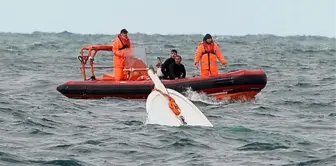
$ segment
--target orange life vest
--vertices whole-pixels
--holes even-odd
[[[214,43],[208,44],[205,42],[203,42],[203,45],[205,52],[202,53],[202,55],[205,54],[210,54],[211,53],[216,54],[215,47],[214,48]]]
[[[204,68],[206,68],[209,70],[212,68],[214,68],[216,70],[217,67],[213,66],[214,62],[215,64],[217,60],[216,55],[216,53],[215,46],[213,42],[209,44],[205,42],[201,43],[203,44],[204,52],[201,53],[201,56],[205,56],[207,57],[205,61],[205,58],[200,58],[202,59],[201,62],[202,66],[206,65],[208,66]],[[203,68],[205,67],[201,67]]]
[[[118,49],[121,50],[126,48],[130,48],[131,42],[130,44],[130,40],[127,36],[126,38],[122,37],[119,33],[118,37],[122,44],[122,47]]]
[[[126,48],[131,48],[132,46],[131,40],[127,37],[126,39],[120,35],[118,35],[114,40],[112,44],[113,58],[113,64],[114,68],[124,68],[124,58],[122,50]]]

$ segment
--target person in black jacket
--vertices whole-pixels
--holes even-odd
[[[171,57],[166,60],[162,65],[161,67],[161,71],[163,75],[162,79],[169,79],[170,74],[169,73],[169,66],[175,62],[175,60],[174,60],[178,53],[177,50],[173,49],[172,51],[171,49]]]
[[[169,68],[169,78],[173,80],[174,79],[185,78],[186,76],[186,72],[185,68],[183,64],[181,64],[182,58],[180,55],[177,55],[175,58],[175,62],[170,65]]]

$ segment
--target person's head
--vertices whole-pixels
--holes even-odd
[[[212,37],[210,34],[206,34],[203,39],[203,41],[204,41],[210,44],[211,43],[213,42]]]
[[[174,58],[176,57],[178,53],[177,50],[173,49],[171,51],[171,57]]]
[[[175,63],[178,64],[180,64],[182,60],[182,57],[180,55],[176,55],[175,59]]]
[[[122,36],[126,38],[128,34],[128,31],[126,29],[122,29],[120,32],[121,36]]]

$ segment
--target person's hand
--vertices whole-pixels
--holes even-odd
[[[193,64],[195,65],[198,70],[199,66],[199,62],[197,62]]]
[[[161,63],[157,63],[156,66],[157,68],[161,67]]]
[[[115,55],[116,55],[120,57],[124,57],[124,52],[122,51],[117,51]]]
[[[90,62],[90,65],[93,65],[94,63],[94,58],[90,56],[88,57],[90,58],[88,58]]]
[[[124,49],[121,51],[125,54],[123,55],[128,55],[133,56],[133,54],[132,50],[128,49]]]
[[[88,59],[91,61],[94,61],[94,58],[90,56],[89,57]]]

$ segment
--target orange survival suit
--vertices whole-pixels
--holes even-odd
[[[203,76],[217,76],[218,74],[217,57],[223,65],[227,64],[227,62],[222,53],[218,45],[212,41],[212,38],[210,34],[206,34],[204,38],[203,37],[203,42],[199,43],[199,44],[194,55],[194,63],[195,65],[200,64],[200,75]],[[211,39],[211,43],[207,43],[207,39]]]
[[[131,40],[127,37],[123,37],[120,33],[113,41],[112,46],[112,50],[114,55],[113,57],[114,75],[116,81],[124,80],[125,79],[125,75],[123,70],[125,66],[125,54],[124,49],[131,48],[132,46]]]

